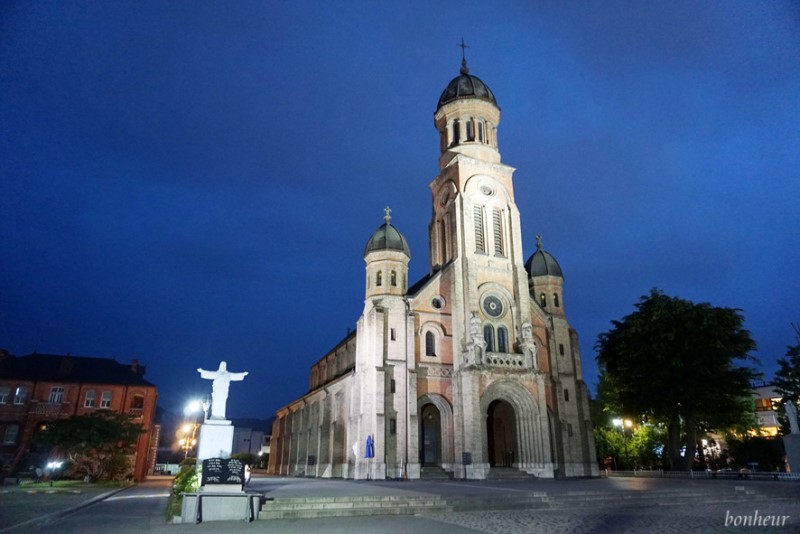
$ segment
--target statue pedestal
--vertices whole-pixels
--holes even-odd
[[[222,420],[208,419],[200,428],[199,440],[197,457],[198,465],[203,460],[213,458],[230,458],[232,451],[234,428],[229,420]]]
[[[787,462],[789,465],[792,473],[796,473],[800,472],[800,434],[789,434],[782,437],[787,458]]]

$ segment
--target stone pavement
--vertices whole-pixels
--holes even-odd
[[[164,481],[145,483],[75,513],[57,515],[49,522],[40,522],[13,532],[59,531],[59,534],[97,532],[103,533],[154,531],[168,533],[190,530],[232,534],[239,532],[354,534],[358,532],[481,533],[498,534],[574,532],[578,533],[611,532],[618,533],[729,532],[734,525],[725,526],[726,518],[749,516],[788,516],[782,527],[769,527],[788,532],[800,532],[800,483],[779,482],[642,479],[541,480],[521,482],[473,481],[349,481],[255,476],[250,487],[276,499],[301,496],[432,495],[460,504],[456,509],[411,516],[385,516],[268,520],[247,523],[239,521],[180,525],[166,523],[164,516],[167,486]],[[500,510],[487,508],[481,503],[506,501],[510,509]],[[28,506],[38,508],[38,495],[13,495],[13,499],[28,498]],[[536,494],[535,508],[516,504],[523,497],[532,497]],[[0,504],[0,525],[8,525],[7,506]],[[135,508],[137,502],[149,501],[147,507]],[[9,495],[2,494],[0,503]]]

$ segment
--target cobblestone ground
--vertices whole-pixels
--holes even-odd
[[[789,532],[800,532],[800,503],[793,500],[747,504],[740,501],[690,504],[678,503],[641,508],[625,507],[606,507],[602,509],[588,509],[497,511],[446,513],[425,515],[430,519],[491,534],[613,533],[618,534],[637,533],[659,534],[697,532],[710,533],[738,531],[775,530]],[[774,516],[787,516],[783,526],[738,527],[733,524],[735,516],[755,515],[757,510],[757,517]],[[730,521],[726,527],[726,517]]]

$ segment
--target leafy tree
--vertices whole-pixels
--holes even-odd
[[[142,426],[132,421],[130,417],[105,411],[99,411],[89,415],[82,415],[48,423],[46,429],[37,434],[36,441],[54,447],[68,457],[79,471],[88,476],[93,480],[124,477],[128,470],[127,454],[132,453],[139,435],[143,432]]]
[[[690,301],[666,295],[655,288],[636,304],[636,311],[619,321],[612,321],[613,330],[599,335],[596,347],[598,351],[597,361],[601,372],[601,392],[608,405],[620,413],[635,414],[637,419],[667,425],[667,458],[672,469],[690,469],[695,455],[699,435],[703,432],[720,429],[744,430],[756,426],[750,382],[760,375],[748,366],[736,365],[736,360],[755,361],[748,353],[756,347],[749,332],[743,328],[744,320],[738,309],[712,307],[709,303],[696,304]],[[686,443],[685,455],[681,456],[681,446]]]
[[[773,383],[776,391],[782,396],[781,404],[785,407],[786,403],[791,402],[796,405],[800,399],[800,327],[793,325],[797,334],[797,344],[787,347],[786,357],[778,360],[779,369],[775,376]]]

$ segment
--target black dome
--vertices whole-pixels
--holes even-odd
[[[474,98],[483,100],[497,106],[496,100],[492,92],[485,83],[476,76],[470,75],[465,61],[462,61],[461,74],[452,80],[451,80],[441,95],[437,105],[437,110],[444,105],[455,100],[463,98]]]
[[[525,264],[525,268],[529,277],[546,276],[555,276],[563,278],[563,274],[559,265],[555,258],[550,254],[543,250],[541,240],[537,235],[537,251],[531,255]]]
[[[402,252],[410,258],[410,250],[406,240],[397,228],[387,221],[376,230],[370,238],[365,248],[364,256],[366,257],[369,253],[377,251],[392,250]]]

